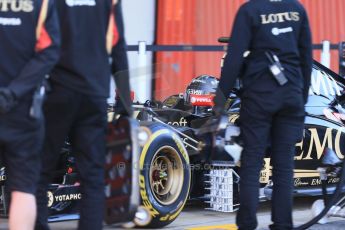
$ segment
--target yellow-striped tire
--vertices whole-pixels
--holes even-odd
[[[177,134],[168,128],[160,124],[153,124],[147,127],[153,132],[150,138],[143,148],[140,158],[140,176],[139,180],[141,200],[143,206],[149,211],[151,218],[150,224],[138,227],[160,228],[169,224],[175,220],[182,210],[189,195],[190,184],[191,180],[191,174],[189,164],[189,158],[186,150],[181,140]]]

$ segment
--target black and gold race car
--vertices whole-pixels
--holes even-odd
[[[140,165],[140,186],[143,206],[148,210],[152,219],[149,225],[155,227],[167,225],[175,219],[182,209],[187,199],[201,199],[209,203],[211,209],[216,211],[229,212],[236,210],[237,204],[238,187],[237,183],[239,179],[236,173],[240,164],[233,164],[233,156],[226,151],[214,152],[212,146],[222,144],[222,142],[207,135],[199,135],[199,131],[212,116],[212,97],[218,82],[214,77],[203,75],[192,80],[185,93],[171,96],[162,102],[148,102],[139,109],[138,120],[150,129],[152,134],[150,140],[142,151]],[[320,160],[324,151],[328,149],[333,150],[338,158],[344,159],[345,149],[345,79],[318,63],[314,61],[309,98],[306,108],[306,115],[303,139],[296,144],[295,163],[295,175],[294,180],[296,196],[312,196],[321,195],[321,183],[317,169],[320,165]],[[260,182],[262,186],[260,196],[263,200],[270,199],[272,182],[271,178],[270,149],[268,144],[266,156],[261,173]],[[240,118],[239,113],[241,102],[238,96],[238,90],[234,89],[227,102],[228,110],[228,124],[237,124]],[[340,178],[335,177],[328,180],[329,191],[333,190]],[[223,143],[226,148],[226,136]]]

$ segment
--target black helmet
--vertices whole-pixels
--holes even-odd
[[[216,93],[219,81],[216,77],[208,75],[200,75],[192,80],[191,82],[187,87],[185,95],[185,100],[186,104],[190,105],[197,104],[198,100],[200,100],[200,104],[204,104],[206,105],[193,106],[199,108],[194,108],[194,111],[198,113],[203,112],[201,113],[207,112],[210,107],[211,107],[210,104],[213,104],[213,97]]]
[[[186,97],[185,99],[187,103],[191,103],[190,98],[191,100],[190,95],[215,95],[218,85],[219,82],[217,78],[213,76],[207,75],[200,75],[192,80],[190,84],[187,86],[186,91]]]

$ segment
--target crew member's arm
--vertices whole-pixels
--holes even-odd
[[[111,54],[112,60],[111,70],[116,84],[117,90],[117,98],[116,113],[127,115],[132,115],[132,103],[130,91],[129,75],[129,71],[127,55],[126,50],[127,47],[124,35],[124,27],[122,14],[121,1],[118,1],[116,5],[114,10],[115,14],[115,24],[117,32],[117,40],[112,48]]]
[[[56,13],[54,0],[47,0],[47,2],[43,1],[40,15],[40,19],[44,19],[42,27],[38,29],[36,36],[37,36],[36,52],[32,59],[31,59],[21,71],[18,77],[13,80],[7,88],[12,91],[17,99],[28,93],[36,88],[44,78],[46,74],[48,74],[57,62],[59,57],[60,33],[59,29],[57,13]]]
[[[228,47],[227,53],[222,70],[219,85],[216,96],[214,101],[215,103],[214,111],[217,113],[223,112],[226,101],[231,91],[234,86],[236,80],[239,76],[244,60],[244,52],[248,50],[250,45],[251,39],[251,18],[245,4],[238,11],[234,22],[232,31]]]
[[[312,65],[313,61],[312,54],[312,39],[308,18],[306,12],[304,12],[304,14],[299,40],[299,47],[300,59],[302,71],[304,82],[304,87],[303,91],[304,101],[305,105],[307,103],[310,85],[311,81]]]

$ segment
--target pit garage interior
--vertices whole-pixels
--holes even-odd
[[[229,36],[236,12],[246,0],[122,0],[122,8],[124,20],[131,88],[134,93],[137,120],[155,122],[157,126],[145,128],[152,134],[159,128],[170,130],[160,132],[149,142],[157,144],[157,152],[142,145],[139,160],[154,167],[144,171],[139,162],[140,176],[149,175],[150,179],[138,179],[140,206],[145,211],[136,213],[137,220],[123,224],[105,224],[103,229],[119,229],[141,227],[146,229],[207,230],[236,230],[236,212],[238,208],[238,175],[234,165],[209,165],[204,163],[204,159],[198,155],[203,142],[195,134],[195,127],[190,128],[190,121],[184,110],[175,108],[176,101],[184,98],[187,88],[197,76],[208,75],[220,77],[221,64],[227,44],[218,39]],[[310,121],[305,129],[305,139],[296,145],[295,192],[293,217],[295,226],[302,225],[319,214],[315,202],[323,197],[319,172],[315,169],[325,149],[331,149],[338,158],[343,159],[345,152],[345,100],[342,96],[345,92],[345,0],[299,0],[307,10],[313,35],[313,57],[315,61],[313,68],[311,94],[322,97],[342,98],[335,112],[318,99],[310,105]],[[271,167],[269,158],[265,158],[260,180],[262,187],[259,195],[261,200],[258,212],[259,230],[267,229],[271,222],[270,189]],[[308,229],[317,230],[345,229],[345,201],[340,199],[332,213]],[[50,226],[52,230],[76,229],[78,222],[78,211],[66,213],[59,211],[50,218]],[[77,203],[81,197],[79,191],[73,188],[67,193],[51,193],[52,203],[61,202],[67,205]],[[161,162],[169,164],[172,158],[174,164],[180,161],[183,171],[160,169]],[[172,180],[166,175],[175,175],[169,187],[178,194],[169,191],[173,198],[166,198],[162,183]],[[340,175],[327,179],[329,191],[334,192],[341,179]],[[108,105],[113,105],[115,101],[115,85],[112,81]],[[0,229],[8,229],[8,220],[5,216],[0,221]],[[235,123],[238,118],[238,108],[229,117],[229,122]],[[6,211],[6,198],[2,195],[0,201],[0,211]],[[163,153],[170,154],[167,158],[156,153],[163,148]],[[171,143],[176,147],[164,149],[164,143]],[[0,182],[6,179],[0,169]],[[161,105],[168,110],[155,109]],[[197,108],[204,106],[196,103]]]

